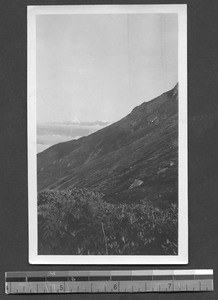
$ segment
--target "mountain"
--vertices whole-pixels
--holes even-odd
[[[112,202],[121,202],[156,201],[163,204],[177,202],[178,184],[178,83],[173,89],[148,102],[145,102],[133,109],[132,112],[122,119],[88,136],[79,139],[57,144],[45,150],[37,155],[38,185],[38,191],[46,189],[65,190],[76,188],[87,188],[100,191],[104,194],[105,200]]]

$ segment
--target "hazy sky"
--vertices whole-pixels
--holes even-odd
[[[63,122],[77,118],[82,121],[104,120],[113,122],[125,116],[136,106],[157,96],[163,92],[173,88],[178,79],[178,27],[176,14],[125,14],[93,15],[38,15],[36,19],[36,31],[37,101],[37,122]]]

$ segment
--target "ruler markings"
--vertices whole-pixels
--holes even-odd
[[[200,270],[195,271],[193,270],[177,270],[173,271],[168,269],[164,274],[164,270],[157,270],[151,271],[147,270],[133,271],[123,271],[125,272],[119,271],[78,271],[74,271],[26,272],[7,272],[5,280],[5,291],[7,294],[44,293],[107,293],[112,292],[119,293],[150,292],[199,291],[213,291],[213,270],[202,270],[202,275]]]
[[[184,286],[187,291],[198,291],[205,290],[203,291],[209,290],[213,290],[212,283],[211,281],[206,281],[208,282],[203,281],[200,285],[199,281],[194,283],[190,281],[190,282],[185,284]],[[141,284],[136,282],[132,285],[128,285],[128,282],[122,282],[122,285],[119,291],[116,282],[113,282],[111,286],[111,290],[112,292],[135,292],[138,290],[145,291],[145,287],[144,289],[137,288],[138,284]],[[156,291],[162,292],[160,291],[165,291],[169,292],[173,291],[172,286],[169,287],[167,282],[162,282],[161,284],[156,282],[150,283],[151,286],[147,289],[149,290]],[[52,289],[50,284],[48,289],[44,282],[43,286],[40,287],[39,292],[46,293],[53,293],[57,292],[59,293],[70,292],[70,289],[65,288],[65,291],[59,287],[61,286],[59,285],[54,285],[54,288]],[[105,285],[103,286],[104,285],[97,286],[92,288],[92,291],[90,289],[86,284],[86,286],[82,285],[78,285],[78,292],[103,292],[105,291]],[[12,292],[16,289],[16,293],[27,293],[30,289],[22,289],[22,283],[18,285],[17,281],[14,285]],[[185,289],[178,285],[177,286],[175,285],[174,291],[178,291],[183,290]],[[31,292],[32,291],[36,289],[32,288],[34,289],[31,288]],[[99,282],[99,284],[103,284],[103,282]],[[73,289],[71,289],[71,291],[76,291]],[[26,287],[28,288],[28,282]]]

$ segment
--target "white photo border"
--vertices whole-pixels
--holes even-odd
[[[27,6],[28,37],[27,41],[28,61],[27,107],[28,137],[28,208],[29,242],[29,264],[66,264],[95,265],[104,264],[117,265],[126,264],[130,265],[173,264],[188,264],[188,171],[187,124],[187,5],[183,4],[171,4],[169,5],[76,5],[67,6],[63,5],[45,6]],[[133,14],[144,13],[174,13],[178,14],[178,71],[179,93],[179,171],[178,217],[178,255],[104,255],[38,255],[37,251],[38,247],[37,201],[37,160],[36,127],[36,25],[35,20],[37,15],[47,14]]]

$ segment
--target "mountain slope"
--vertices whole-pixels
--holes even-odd
[[[55,145],[37,155],[38,183],[38,191],[45,189],[57,189],[59,190],[85,187],[103,192],[106,200],[114,202],[153,201],[164,203],[177,201],[178,157],[178,84],[173,89],[150,101],[143,103],[139,106],[133,109],[131,113],[121,120],[86,137],[71,141]]]

